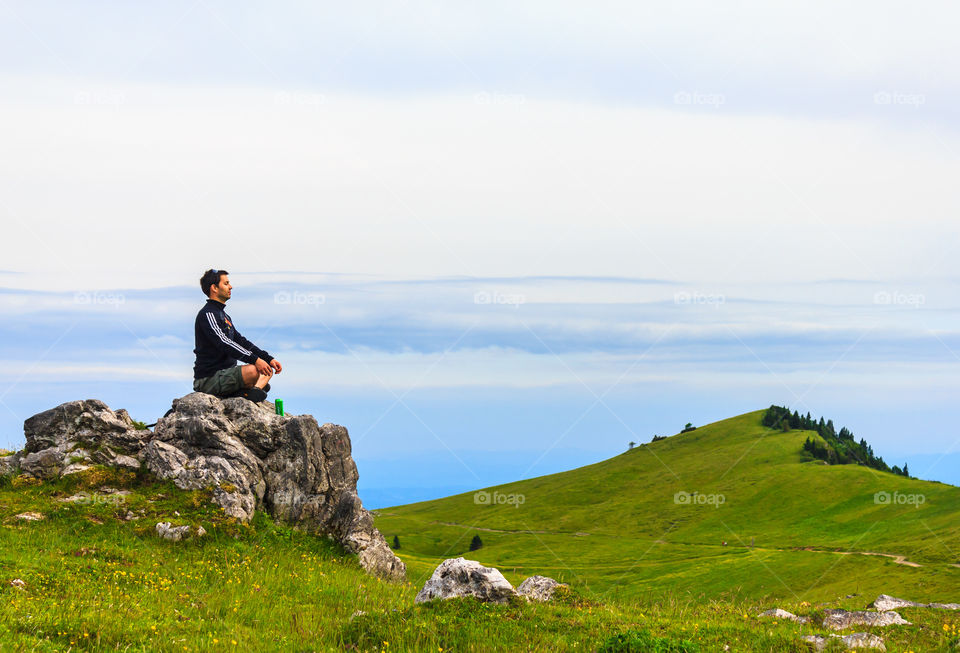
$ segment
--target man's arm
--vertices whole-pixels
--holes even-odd
[[[234,327],[234,332],[235,340],[243,347],[249,350],[259,358],[269,364],[273,359],[272,355],[259,348],[247,339]]]
[[[200,328],[210,342],[219,349],[249,364],[254,364],[259,357],[258,351],[265,353],[260,350],[255,351],[249,347],[249,341],[245,341],[246,345],[227,336],[223,325],[219,321],[213,312],[206,312],[199,318]],[[239,338],[240,334],[235,331],[235,335]]]

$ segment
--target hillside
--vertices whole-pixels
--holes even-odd
[[[824,631],[819,623],[827,606],[862,610],[874,596],[861,595],[812,605],[796,596],[781,601],[743,596],[698,605],[681,592],[659,589],[644,595],[620,596],[582,586],[561,557],[574,560],[578,549],[562,549],[563,541],[582,542],[585,560],[599,560],[603,554],[592,542],[608,542],[608,554],[624,551],[623,536],[597,528],[592,535],[538,533],[527,536],[481,531],[486,545],[467,557],[484,560],[499,546],[499,556],[513,555],[518,564],[500,568],[515,582],[520,565],[545,575],[567,575],[574,585],[549,603],[490,605],[466,598],[415,605],[414,596],[433,567],[428,554],[412,554],[407,583],[372,576],[358,557],[327,537],[318,537],[258,509],[249,522],[236,518],[214,502],[217,486],[185,491],[143,467],[133,469],[96,464],[60,478],[40,479],[24,473],[0,473],[0,650],[183,651],[458,651],[657,650],[693,653],[720,650],[789,652],[803,649],[800,637]],[[888,651],[953,650],[959,641],[960,613],[906,607],[900,611],[913,625],[868,629],[885,639]],[[636,570],[655,568],[661,579],[671,563],[678,578],[684,578],[692,562],[705,571],[732,551],[711,552],[709,544],[675,545],[704,555],[677,554],[672,563],[659,548],[627,560]],[[756,615],[776,605],[819,622],[805,625],[771,622]],[[956,579],[939,566],[944,582],[930,584],[908,598],[957,599],[957,591],[947,595],[943,587]],[[189,527],[192,536],[172,543],[156,535],[159,521]],[[674,529],[696,537],[695,520],[688,520]],[[548,553],[540,563],[532,559],[531,540]],[[599,465],[600,469],[621,459],[634,465],[638,450]],[[584,501],[570,523],[589,517],[589,505]],[[869,565],[901,569],[892,562],[867,558]],[[405,557],[416,538],[402,534]],[[590,563],[576,563],[582,579]],[[512,509],[523,515],[528,503]],[[682,439],[663,441],[677,447]],[[476,530],[461,531],[460,540]]]
[[[263,511],[247,524],[229,516],[211,502],[211,490],[187,491],[147,474],[98,466],[60,479],[40,482],[25,476],[0,478],[0,651],[68,651],[260,651],[503,650],[506,642],[529,641],[531,650],[565,648],[575,641],[601,642],[611,631],[627,629],[631,614],[613,610],[598,619],[578,607],[578,599],[571,595],[561,606],[513,605],[487,610],[472,601],[453,601],[433,606],[414,606],[417,587],[370,576],[339,544],[271,520]],[[154,526],[160,521],[205,528],[206,534],[175,543],[158,538]],[[526,625],[531,622],[563,624],[564,628],[542,636]],[[498,614],[514,615],[513,619],[491,624]]]
[[[613,458],[573,470],[431,501],[377,511],[376,524],[390,542],[396,534],[402,547],[398,552],[414,578],[447,556],[465,554],[474,535],[479,534],[484,545],[470,556],[520,576],[532,569],[550,573],[596,595],[634,597],[677,591],[703,599],[736,596],[771,597],[815,601],[853,594],[901,593],[931,600],[960,593],[960,527],[960,488],[909,478],[857,465],[830,466],[803,455],[803,443],[816,432],[774,430],[761,425],[763,410],[721,421],[635,448]]]

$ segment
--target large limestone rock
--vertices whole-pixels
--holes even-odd
[[[243,425],[236,423],[225,414],[225,404],[234,400],[221,400],[211,395],[200,393],[193,393],[173,401],[173,412],[158,421],[152,438],[145,446],[142,457],[148,469],[158,477],[172,480],[179,488],[194,490],[211,487],[213,491],[213,500],[229,515],[243,521],[251,519],[259,502],[263,501],[266,490],[261,461],[243,443]],[[237,398],[262,414],[267,421],[267,413],[251,402]]]
[[[81,471],[93,463],[137,469],[140,465],[137,456],[143,448],[145,431],[136,430],[130,417],[125,410],[112,411],[101,401],[94,399],[68,402],[27,419],[24,424],[26,446],[18,462],[19,470],[39,478],[51,478]]]
[[[212,488],[214,502],[236,519],[248,521],[257,509],[318,535],[331,536],[359,558],[360,564],[369,572],[385,578],[404,579],[406,566],[392,552],[355,492],[358,474],[346,428],[331,424],[318,425],[313,416],[277,416],[269,403],[257,404],[242,398],[221,399],[204,393],[192,393],[175,400],[171,411],[158,421],[154,431],[136,430],[126,410],[112,411],[102,402],[95,400],[69,402],[28,419],[25,423],[27,446],[20,470],[41,479],[62,476],[90,463],[137,468],[143,465],[159,478],[169,479],[182,489]]]
[[[912,625],[904,619],[896,612],[890,611],[879,612],[863,611],[848,611],[840,609],[825,610],[823,626],[835,630],[841,630],[855,625],[874,626],[905,625]]]
[[[483,602],[505,603],[513,596],[517,596],[517,592],[503,576],[499,570],[482,566],[479,562],[458,557],[454,559],[447,559],[440,564],[415,598],[417,604],[435,599],[446,599],[467,596],[473,596]]]

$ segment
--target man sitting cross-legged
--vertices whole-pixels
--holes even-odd
[[[265,400],[270,387],[268,382],[274,374],[283,371],[280,362],[242,336],[234,326],[231,317],[224,311],[226,301],[230,299],[232,288],[225,270],[210,269],[205,272],[200,280],[201,287],[208,300],[197,316],[195,323],[195,343],[194,390],[222,397],[242,396],[257,402]],[[249,364],[237,365],[237,359]]]

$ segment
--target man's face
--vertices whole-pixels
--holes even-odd
[[[227,275],[221,275],[219,284],[215,286],[211,286],[213,290],[210,296],[211,298],[224,303],[231,297],[232,286]]]

